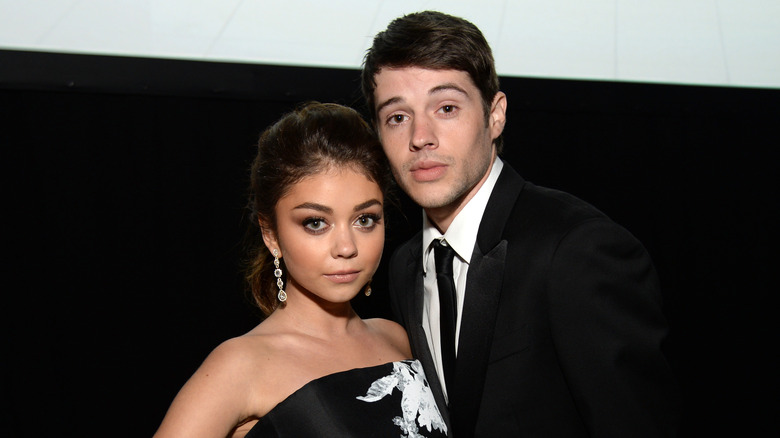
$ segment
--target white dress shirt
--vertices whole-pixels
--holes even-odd
[[[463,305],[465,297],[466,278],[471,256],[475,246],[480,223],[490,196],[503,166],[503,162],[496,157],[486,181],[453,220],[443,236],[423,212],[423,227],[422,238],[424,282],[424,306],[422,323],[434,361],[437,373],[446,399],[447,397],[441,354],[440,321],[440,310],[434,257],[431,243],[436,239],[444,239],[445,243],[454,249],[456,256],[453,261],[453,273],[456,292],[457,317],[456,324],[456,341],[455,350],[457,354]]]

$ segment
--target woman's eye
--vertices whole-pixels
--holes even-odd
[[[367,227],[373,225],[374,221],[373,219],[369,217],[364,216],[359,219],[359,224],[362,226]]]
[[[303,224],[306,229],[313,231],[320,231],[326,228],[326,224],[324,220],[319,218],[310,218],[305,220]]]
[[[356,225],[362,228],[373,228],[376,224],[380,217],[372,214],[370,215],[366,215],[361,215],[356,221]]]

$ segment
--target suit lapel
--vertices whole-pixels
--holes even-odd
[[[455,387],[452,396],[450,407],[451,416],[455,429],[460,436],[472,436],[475,428],[482,396],[496,319],[498,312],[508,246],[507,241],[502,239],[503,230],[524,182],[521,177],[504,162],[504,168],[492,192],[481,222],[476,244],[472,256],[468,272],[458,348]]]

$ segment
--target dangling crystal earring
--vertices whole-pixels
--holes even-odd
[[[368,284],[367,282],[366,288],[364,291],[364,295],[368,297],[369,296],[371,295],[372,291],[371,284],[371,280],[369,280]]]
[[[277,284],[279,291],[277,297],[280,302],[285,302],[287,298],[287,295],[283,288],[284,286],[282,278],[282,271],[280,268],[279,254],[277,249],[273,249],[274,263],[275,268],[274,275],[277,279]]]

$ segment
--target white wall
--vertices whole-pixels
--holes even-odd
[[[358,68],[373,35],[398,15],[418,10],[435,9],[468,18],[482,29],[494,49],[499,74],[513,76],[655,82],[780,88],[780,0],[431,0],[425,1],[309,0],[0,0],[0,49],[12,49],[277,64]]]

